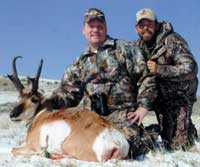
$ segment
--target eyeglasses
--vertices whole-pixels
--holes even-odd
[[[150,22],[148,23],[138,23],[136,26],[141,29],[144,29],[145,27],[150,28],[154,28],[155,27],[155,23],[154,22]]]

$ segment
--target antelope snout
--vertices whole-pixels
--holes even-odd
[[[21,113],[22,113],[24,108],[23,105],[20,105],[16,107],[10,112],[10,116],[11,120],[13,120],[14,122],[15,118],[19,117]]]

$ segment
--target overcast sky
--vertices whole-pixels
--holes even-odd
[[[199,42],[200,34],[200,13],[199,8],[200,4],[200,0],[168,0],[166,1],[150,0],[69,0],[0,0],[0,75],[11,74],[11,62],[14,56],[23,56],[23,59],[18,60],[18,74],[24,76],[28,75],[31,76],[35,75],[40,59],[44,59],[44,65],[42,73],[42,78],[61,79],[65,68],[77,58],[83,50],[87,43],[82,34],[83,15],[86,10],[91,7],[96,7],[102,9],[106,16],[108,28],[108,32],[110,36],[127,40],[132,41],[138,38],[138,37],[134,30],[135,18],[135,13],[140,9],[146,7],[151,8],[156,12],[159,21],[165,20],[171,22],[175,31],[179,33],[185,38],[189,45],[194,56],[200,65],[199,55],[200,51],[200,46]]]

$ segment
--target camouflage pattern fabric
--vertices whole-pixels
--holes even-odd
[[[141,139],[144,134],[144,130],[135,125],[133,126],[129,124],[126,118],[127,111],[133,111],[138,107],[144,107],[150,110],[157,95],[155,84],[155,77],[147,72],[144,58],[139,48],[132,43],[121,40],[117,40],[107,36],[107,40],[99,48],[96,52],[92,52],[88,46],[81,56],[71,65],[65,71],[60,87],[55,91],[50,99],[53,105],[53,108],[61,108],[74,107],[78,105],[79,108],[94,110],[99,114],[106,116],[105,118],[109,119],[119,129],[123,131],[135,150],[133,150],[134,154],[132,158],[136,156],[136,154],[143,154],[149,150]],[[100,96],[100,104],[103,97],[103,105],[106,105],[107,113],[102,114],[92,108],[93,104],[93,100],[98,99]],[[100,106],[96,101],[96,107]]]
[[[197,136],[197,132],[191,120],[192,108],[193,105],[196,100],[196,93],[198,84],[197,75],[197,65],[192,54],[185,41],[178,33],[174,32],[172,26],[166,22],[162,22],[160,30],[157,35],[155,45],[153,48],[149,49],[145,43],[140,39],[135,42],[142,50],[145,55],[146,60],[152,60],[158,63],[158,71],[156,75],[156,80],[158,91],[158,96],[157,105],[155,108],[157,116],[162,132],[162,137],[166,141],[168,149],[174,149],[182,147],[186,149],[188,145],[192,145],[194,142],[194,140]]]
[[[120,109],[126,108],[130,108],[134,109],[139,106],[151,109],[153,102],[157,95],[155,85],[155,78],[151,74],[147,73],[145,61],[143,56],[139,48],[131,43],[120,40],[116,40],[109,37],[107,39],[97,52],[97,53],[90,51],[89,46],[85,51],[72,65],[67,68],[64,74],[61,85],[53,94],[51,98],[53,103],[60,108],[72,107],[78,105],[82,98],[86,96],[86,98],[92,96],[97,93],[104,93],[107,97],[107,104],[111,112]],[[89,109],[90,106],[83,102],[84,106],[82,107]]]

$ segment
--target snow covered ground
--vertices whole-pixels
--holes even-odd
[[[54,161],[46,158],[36,157],[36,156],[29,159],[23,158],[16,158],[12,156],[11,151],[13,147],[18,146],[22,144],[24,140],[26,132],[26,128],[23,123],[19,124],[10,121],[9,117],[9,113],[17,102],[17,98],[18,94],[9,82],[4,78],[0,77],[0,167],[50,167],[48,166],[55,167],[102,167],[162,167],[200,167],[200,143],[196,141],[196,145],[190,150],[186,152],[180,151],[169,153],[165,151],[161,152],[152,152],[148,153],[144,159],[136,161],[125,161],[127,160],[119,161],[113,160],[103,163],[86,162],[70,159],[65,158],[60,161]],[[42,80],[40,83],[40,87],[44,92],[47,96],[58,86],[59,82],[57,81],[46,80]],[[195,125],[198,130],[199,135],[200,133],[200,113],[199,111],[194,114],[193,118]],[[155,121],[154,115],[150,115],[145,118],[145,123],[148,124]]]

